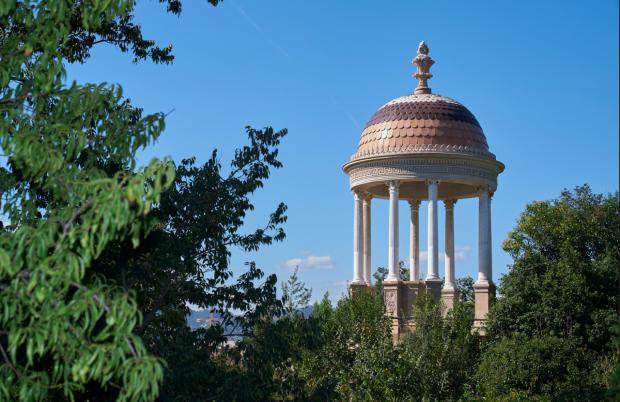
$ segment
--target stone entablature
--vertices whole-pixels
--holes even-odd
[[[343,166],[343,170],[348,174],[351,189],[371,183],[397,179],[402,181],[435,179],[446,181],[466,182],[476,186],[487,186],[494,192],[497,186],[497,176],[504,168],[503,164],[493,159],[468,158],[461,155],[431,154],[406,154],[400,155],[396,158],[383,156],[374,158],[368,158],[351,161]]]

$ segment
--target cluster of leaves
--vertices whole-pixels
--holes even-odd
[[[0,319],[0,398],[6,400],[81,399],[90,392],[105,389],[121,400],[153,399],[157,394],[162,375],[162,363],[148,353],[134,330],[141,320],[134,297],[89,272],[90,267],[111,242],[126,240],[136,246],[149,227],[146,217],[174,179],[173,164],[155,159],[144,168],[135,168],[135,153],[158,137],[164,127],[163,114],[144,115],[123,99],[120,87],[101,85],[65,85],[64,50],[75,30],[94,31],[111,22],[124,17],[134,4],[130,0],[79,2],[79,17],[72,18],[68,11],[75,4],[66,0],[3,2],[0,8],[0,144],[5,158],[0,189],[4,219],[9,222],[0,235],[0,305],[4,306]]]
[[[593,377],[601,374],[591,369],[589,352],[577,343],[575,339],[546,336],[528,337],[520,333],[492,343],[482,356],[480,365],[477,370],[473,395],[491,400],[506,401],[565,401],[604,400],[604,391]]]

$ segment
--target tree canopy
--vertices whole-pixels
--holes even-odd
[[[532,336],[545,335],[574,338],[581,345],[594,350],[609,350],[612,324],[617,321],[618,307],[618,268],[620,264],[620,254],[618,234],[620,230],[620,216],[618,193],[605,195],[592,193],[588,186],[581,186],[572,191],[563,191],[558,199],[530,203],[504,243],[504,249],[513,257],[513,263],[498,289],[501,296],[491,311],[489,329],[497,336],[520,333]]]
[[[53,1],[4,2],[0,10],[0,114],[0,143],[7,161],[2,171],[2,211],[7,222],[0,237],[0,299],[3,311],[0,317],[0,395],[7,400],[81,399],[90,390],[105,389],[121,400],[154,399],[157,395],[163,372],[162,362],[149,353],[134,331],[141,321],[134,297],[98,276],[87,278],[87,270],[111,242],[127,240],[136,246],[149,227],[147,217],[174,180],[174,167],[168,160],[154,160],[144,167],[135,167],[135,152],[158,138],[164,127],[163,114],[144,115],[125,100],[120,86],[65,83],[65,56],[63,51],[77,25],[83,30],[94,31],[126,15],[133,2],[80,2],[79,18],[75,19],[66,11],[75,3],[57,0]]]

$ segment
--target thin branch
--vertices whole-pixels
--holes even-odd
[[[90,200],[80,206],[77,210],[76,209],[68,221],[64,223],[63,227],[63,231],[61,235],[56,244],[54,254],[60,250],[61,244],[68,234],[71,226],[79,216],[80,216],[92,205],[92,201]]]
[[[21,378],[21,375],[14,365],[11,363],[3,346],[1,342],[0,345],[0,353],[2,356],[5,362],[8,366],[15,374],[18,378]]]

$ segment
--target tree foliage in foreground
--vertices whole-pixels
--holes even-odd
[[[618,193],[605,195],[592,193],[588,186],[581,186],[572,191],[564,191],[557,200],[530,203],[504,244],[504,249],[513,257],[513,263],[508,273],[504,276],[498,289],[501,297],[492,310],[489,328],[496,337],[518,332],[529,335],[545,335],[574,338],[581,345],[595,351],[608,351],[611,344],[611,327],[617,321],[618,307],[618,280],[620,261],[620,210]]]
[[[152,211],[156,224],[143,243],[136,249],[127,241],[114,243],[95,263],[93,271],[119,284],[127,291],[134,292],[145,320],[135,330],[144,340],[149,350],[167,362],[161,398],[165,400],[191,400],[210,393],[217,384],[227,378],[209,357],[227,337],[237,339],[248,334],[256,322],[282,312],[282,303],[276,296],[276,276],[272,274],[263,279],[264,273],[252,262],[237,270],[238,276],[234,277],[230,263],[231,249],[236,248],[245,251],[256,251],[262,247],[284,239],[285,204],[278,204],[263,226],[248,232],[244,225],[246,216],[254,208],[250,196],[263,186],[272,169],[281,167],[277,149],[287,130],[276,131],[271,128],[257,130],[247,127],[249,144],[239,148],[225,171],[216,151],[205,164],[197,165],[194,159],[183,160],[177,167],[175,181]],[[222,328],[191,330],[186,321],[190,304],[217,314]],[[195,381],[205,373],[211,373],[208,380]]]
[[[378,400],[389,401],[458,400],[475,368],[475,363],[478,352],[478,336],[471,333],[472,316],[470,309],[459,303],[447,317],[442,316],[440,306],[427,297],[420,298],[414,307],[414,312],[418,325],[416,332],[406,337],[397,344],[393,343],[389,319],[384,314],[382,298],[372,294],[363,294],[341,300],[334,309],[326,299],[314,309],[313,318],[317,320],[320,330],[320,347],[304,355],[301,376],[305,385],[301,399],[310,400],[350,400],[357,401]]]
[[[100,256],[110,242],[127,239],[136,246],[149,227],[145,218],[173,181],[174,171],[171,162],[154,160],[144,168],[135,168],[135,152],[158,137],[164,127],[163,115],[159,114],[144,116],[124,100],[119,86],[66,84],[63,49],[75,28],[92,31],[126,15],[134,2],[80,2],[79,18],[72,20],[67,11],[74,3],[56,0],[4,2],[0,8],[0,114],[0,142],[6,162],[2,175],[2,208],[7,225],[0,236],[0,353],[0,400],[84,399],[79,395],[95,390],[109,392],[121,400],[154,399],[163,375],[161,362],[148,353],[134,330],[141,322],[134,297],[99,277],[84,279],[93,261]],[[116,166],[112,175],[102,164],[100,153],[106,153],[105,164]]]
[[[18,391],[21,399],[46,399],[55,397],[104,400],[121,399],[153,399],[158,393],[162,375],[162,357],[166,362],[162,400],[184,400],[200,398],[204,389],[220,381],[222,370],[211,357],[225,338],[222,327],[191,331],[187,325],[188,302],[223,315],[225,324],[239,322],[244,334],[255,321],[282,308],[275,296],[275,275],[268,276],[260,286],[254,283],[265,275],[251,262],[235,282],[228,264],[233,246],[249,252],[284,238],[285,205],[280,204],[263,227],[247,234],[243,228],[245,215],[254,208],[249,198],[270,175],[270,168],[280,168],[276,149],[285,131],[247,129],[249,144],[237,150],[229,168],[223,170],[216,152],[201,166],[192,158],[181,161],[174,172],[170,163],[155,162],[136,173],[135,151],[156,139],[164,128],[163,114],[144,116],[123,97],[119,86],[64,84],[64,62],[86,62],[94,45],[105,43],[132,54],[136,60],[149,59],[156,63],[172,61],[171,46],[163,48],[144,38],[133,16],[135,1],[91,2],[60,0],[38,2],[18,2],[0,11],[2,19],[0,40],[3,78],[3,147],[9,160],[1,176],[4,212],[12,225],[4,232],[6,249],[29,254],[19,262],[24,266],[34,263],[30,242],[37,239],[34,232],[25,232],[30,225],[55,241],[52,255],[69,253],[58,263],[50,259],[47,269],[62,283],[56,284],[40,274],[36,279],[52,286],[47,291],[29,276],[30,270],[15,268],[18,282],[2,271],[3,298],[24,298],[23,291],[4,292],[5,283],[15,289],[29,279],[25,296],[32,298],[33,288],[46,303],[52,294],[60,301],[46,307],[45,315],[28,308],[24,320],[14,320],[25,310],[16,303],[9,303],[0,334],[0,346],[9,352],[2,360],[1,375],[8,375],[4,390],[13,399]],[[181,13],[181,1],[167,0],[168,12]],[[43,241],[33,245],[42,257],[50,248]],[[58,345],[51,356],[42,348],[53,341]],[[243,312],[243,320],[237,320],[229,313],[232,309]],[[53,222],[60,226],[60,236],[51,229]],[[213,382],[200,379],[210,372]],[[68,312],[61,307],[63,303],[71,304]],[[103,344],[112,336],[114,344]],[[72,344],[62,345],[66,337]]]

